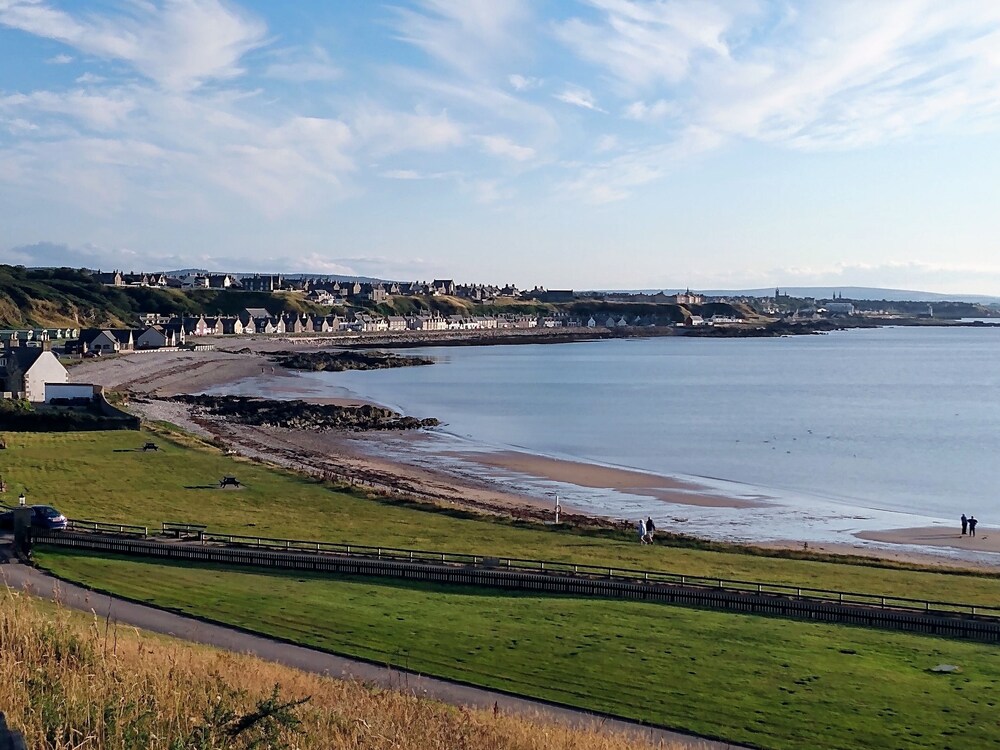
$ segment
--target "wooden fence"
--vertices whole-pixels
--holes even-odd
[[[341,550],[269,549],[261,545],[234,544],[240,537],[227,536],[230,544],[179,544],[97,534],[39,531],[34,538],[36,543],[109,553],[190,562],[242,566],[276,570],[308,571],[350,576],[380,577],[417,582],[456,585],[579,597],[594,597],[655,602],[750,614],[795,618],[985,641],[1000,641],[1000,614],[996,609],[963,604],[924,601],[696,577],[646,571],[634,571],[525,560],[340,545]],[[217,538],[221,535],[206,535],[206,542]]]

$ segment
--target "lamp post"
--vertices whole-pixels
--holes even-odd
[[[26,504],[26,497],[23,491],[19,494],[18,500],[19,506],[20,507],[24,507]]]

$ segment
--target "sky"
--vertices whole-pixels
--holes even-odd
[[[769,286],[858,285],[1000,295],[1000,3],[977,0],[391,0],[294,0],[0,0],[0,262],[132,270],[199,268],[236,272],[300,272],[574,288],[739,288]]]

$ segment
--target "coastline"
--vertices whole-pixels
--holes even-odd
[[[156,353],[87,361],[71,369],[72,380],[128,390],[134,394],[132,409],[145,419],[168,421],[248,457],[327,478],[336,478],[375,492],[469,510],[548,522],[553,520],[554,494],[561,493],[562,521],[581,526],[631,527],[633,517],[645,516],[653,506],[660,529],[694,537],[772,549],[811,550],[823,553],[873,557],[922,564],[996,569],[1000,564],[1000,534],[988,541],[989,531],[981,526],[978,545],[957,544],[942,525],[891,529],[871,516],[851,515],[844,509],[833,519],[855,525],[833,539],[806,530],[784,529],[776,521],[791,511],[764,494],[733,495],[697,478],[661,476],[647,472],[536,455],[514,450],[474,451],[453,444],[442,450],[441,435],[430,433],[393,434],[298,431],[242,425],[194,414],[188,406],[161,399],[182,393],[237,393],[241,382],[266,378],[269,396],[351,406],[371,402],[357,396],[333,397],[304,392],[295,372],[276,366],[266,357],[270,350],[295,346],[309,348],[331,342],[291,342],[287,339],[238,350]],[[581,500],[589,495],[617,495],[635,500],[627,513],[607,511]],[[719,518],[734,519],[729,534],[718,536]],[[769,528],[771,538],[750,531]]]

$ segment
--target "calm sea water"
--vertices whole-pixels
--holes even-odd
[[[316,393],[349,391],[416,416],[434,416],[446,423],[445,432],[457,443],[477,449],[517,448],[552,456],[641,469],[666,475],[711,478],[736,494],[761,492],[779,500],[787,510],[778,512],[691,509],[683,521],[726,529],[728,535],[809,538],[810,523],[820,538],[830,538],[831,531],[919,524],[972,512],[989,525],[1000,521],[1000,329],[899,327],[773,339],[713,340],[677,337],[540,345],[424,349],[414,352],[435,358],[435,366],[364,372],[302,374],[302,389]],[[610,502],[603,491],[604,505],[582,492],[573,502],[597,502],[608,514],[639,512],[660,501],[633,498]],[[793,519],[780,528],[782,515]]]

